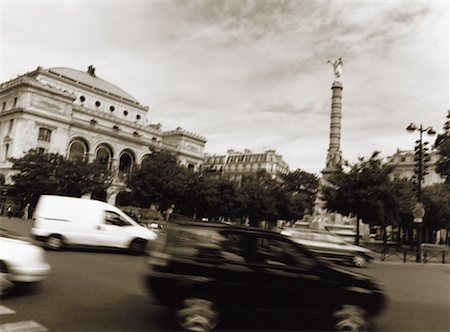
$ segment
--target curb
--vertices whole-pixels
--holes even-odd
[[[372,263],[377,264],[396,265],[401,265],[416,266],[420,265],[425,267],[426,266],[450,266],[450,262],[443,263],[433,262],[426,262],[428,263],[420,262],[413,262],[393,261],[383,261],[373,260]]]

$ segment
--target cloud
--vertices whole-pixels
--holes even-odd
[[[207,137],[206,152],[223,153],[229,148],[242,149],[276,149],[293,168],[301,168],[318,173],[324,166],[328,146],[332,72],[327,60],[342,57],[344,62],[341,142],[344,158],[351,160],[379,149],[385,154],[412,147],[414,139],[404,129],[411,121],[442,127],[449,104],[449,65],[448,2],[379,1],[375,2],[309,1],[215,1],[64,2],[3,2],[1,76],[2,82],[40,66],[47,67],[64,66],[82,70],[93,63],[100,77],[122,88],[150,108],[149,121],[153,123],[161,122],[165,130],[181,127]]]

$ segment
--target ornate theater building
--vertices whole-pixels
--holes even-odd
[[[70,159],[86,159],[90,161],[96,160],[112,170],[114,175],[114,183],[105,195],[108,202],[115,204],[117,196],[124,187],[125,181],[134,164],[139,164],[156,149],[166,150],[174,154],[181,165],[196,170],[202,165],[206,138],[179,128],[169,131],[162,131],[160,124],[149,124],[147,115],[150,107],[141,105],[135,98],[115,85],[97,77],[94,67],[90,66],[87,71],[59,67],[46,69],[39,67],[35,70],[0,85],[0,173],[5,180],[6,185],[11,184],[12,165],[8,158],[20,158],[30,149],[40,149],[44,151],[62,154]]]

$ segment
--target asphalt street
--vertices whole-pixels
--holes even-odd
[[[47,251],[47,257],[52,267],[51,273],[43,283],[34,289],[25,289],[3,298],[0,305],[0,331],[13,331],[8,324],[28,323],[28,328],[19,331],[166,331],[177,329],[173,323],[170,311],[152,303],[152,298],[148,295],[142,280],[142,271],[146,257],[133,256],[117,251],[93,250],[65,250],[60,252]],[[384,284],[389,300],[386,309],[376,321],[374,331],[450,331],[449,317],[450,271],[449,264],[386,262],[375,261],[366,269],[357,269],[357,271],[373,276]],[[8,220],[0,217],[0,226],[17,232],[23,235],[29,235],[30,223],[16,219]]]

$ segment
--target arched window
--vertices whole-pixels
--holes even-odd
[[[109,147],[103,145],[98,148],[97,151],[95,159],[96,162],[106,168],[110,168],[111,166],[112,151],[111,150]]]
[[[72,141],[72,142],[69,147],[69,160],[74,161],[80,161],[85,159],[86,155],[88,152],[88,147],[86,143],[86,142],[77,139],[77,140]]]
[[[130,151],[123,151],[120,156],[119,163],[119,176],[124,177],[122,176],[126,176],[130,174],[132,170],[135,158],[134,159],[134,154]]]

